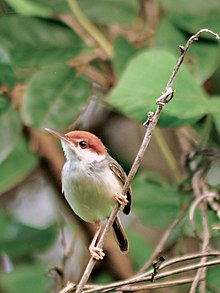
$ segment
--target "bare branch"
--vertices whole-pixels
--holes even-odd
[[[206,32],[215,35],[216,38],[219,38],[219,36],[213,32],[206,29],[202,29],[190,38],[186,43],[185,47],[181,46],[181,51],[180,56],[177,61],[170,78],[164,91],[158,99],[156,100],[157,108],[154,114],[155,115],[151,115],[151,119],[145,122],[146,131],[141,145],[137,155],[129,173],[126,181],[122,190],[122,194],[126,194],[133,179],[140,165],[144,155],[145,151],[148,146],[152,136],[152,132],[156,125],[160,116],[162,110],[165,104],[171,100],[175,92],[172,88],[173,82],[176,75],[183,61],[187,51],[189,47],[193,41],[197,40],[201,33]],[[96,247],[103,248],[105,238],[110,229],[119,210],[119,205],[117,204],[114,208],[110,216],[102,234],[98,243]],[[82,277],[77,287],[76,293],[82,292],[85,285],[97,261],[91,257]],[[73,3],[73,0],[70,2],[68,3]]]
[[[146,272],[138,275],[129,279],[122,281],[114,282],[110,284],[102,285],[88,285],[86,286],[86,290],[83,291],[85,292],[96,292],[100,291],[107,292],[123,286],[129,285],[140,282],[145,281],[150,281],[152,277],[153,271],[153,269],[151,269]],[[213,251],[211,252],[201,253],[191,254],[179,257],[174,258],[164,262],[160,267],[160,271],[165,268],[172,265],[182,262],[191,260],[204,257],[205,256],[209,257],[213,256],[214,257],[218,257],[220,256],[220,252],[218,251]],[[180,273],[185,270],[186,267],[182,267],[179,271],[175,269],[170,271],[168,272],[170,272],[168,276],[170,276],[173,274]],[[154,278],[157,279],[161,277],[161,274],[164,278],[163,274],[165,273],[158,273],[158,275]],[[197,265],[197,264],[190,266],[190,268],[185,271],[192,270],[194,266],[198,266]],[[217,262],[220,263],[220,259],[218,258]],[[167,277],[167,275],[164,276]]]
[[[200,203],[205,200],[209,198],[214,198],[216,197],[216,193],[214,192],[210,192],[209,194],[205,194],[200,197],[199,197],[196,199],[195,200],[192,204],[190,208],[189,215],[189,219],[193,230],[196,235],[197,235],[195,221],[194,223],[194,218],[195,210]]]

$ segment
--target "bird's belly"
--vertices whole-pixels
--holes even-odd
[[[69,176],[64,176],[62,181],[63,185],[63,190],[66,198],[69,204],[73,210],[79,217],[88,222],[94,223],[107,218],[110,214],[116,202],[114,198],[115,192],[119,192],[122,190],[122,186],[112,173],[107,174],[107,176],[91,176],[76,177],[72,178]]]

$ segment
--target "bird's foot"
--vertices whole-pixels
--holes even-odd
[[[89,249],[91,256],[97,260],[102,260],[105,255],[104,251],[102,251],[104,250],[93,245],[91,245],[90,244]]]
[[[127,196],[122,194],[118,192],[116,192],[114,196],[117,201],[120,205],[126,205],[128,203]]]

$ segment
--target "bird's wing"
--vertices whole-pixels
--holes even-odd
[[[123,169],[118,162],[111,158],[110,161],[109,166],[110,168],[121,181],[124,184],[127,178],[127,176]],[[123,210],[123,212],[128,215],[131,209],[131,203],[132,191],[130,186],[127,192],[127,198],[128,202],[125,206]]]

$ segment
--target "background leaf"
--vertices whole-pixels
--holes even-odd
[[[136,49],[124,38],[122,37],[118,37],[115,41],[114,45],[113,60],[113,65],[115,72],[118,77],[120,77],[127,65],[129,60],[137,53]]]
[[[2,193],[13,187],[19,183],[28,176],[28,175],[36,166],[38,162],[37,156],[30,152],[29,148],[26,141],[24,139],[20,139],[11,153],[1,164],[0,173],[0,193]]]
[[[136,195],[133,200],[133,210],[138,219],[143,223],[150,227],[163,229],[165,227],[175,218],[179,211],[179,200],[178,193],[170,186],[164,186],[154,182],[149,181],[145,179],[143,173],[137,175],[132,186],[133,186],[134,194]]]
[[[45,7],[46,6],[41,5],[36,1],[18,0],[6,0],[7,4],[13,8],[17,13],[26,14],[24,15],[42,16],[46,16],[50,14],[50,10]]]
[[[143,122],[146,117],[146,112],[155,110],[155,106],[153,106],[156,98],[160,96],[160,92],[164,89],[176,60],[176,58],[170,52],[163,50],[149,50],[142,53],[132,59],[127,66],[121,79],[118,84],[109,95],[108,102],[115,108],[129,117],[138,121]],[[175,127],[194,122],[210,110],[209,106],[213,109],[206,99],[202,89],[192,78],[192,77],[183,65],[174,83],[174,89],[176,90],[175,99],[166,107],[166,111],[163,112],[160,119],[159,124],[164,127]],[[218,101],[215,103],[219,105]]]
[[[116,0],[104,0],[106,1],[98,0],[96,4],[97,5],[91,5],[91,1],[89,0],[80,0],[82,1],[78,1],[78,3],[80,7],[86,15],[88,17],[93,21],[96,22],[105,24],[118,23],[125,25],[130,25],[135,21],[138,5],[138,1]],[[111,11],[111,13],[105,13],[108,12]]]
[[[13,272],[7,273],[2,274],[0,278],[1,284],[1,285],[4,289],[4,292],[11,293],[19,292],[28,293],[30,292],[37,293],[47,292],[48,288],[48,281],[45,274],[47,268],[43,268],[42,265],[32,263],[32,265],[22,265],[14,268]]]
[[[0,163],[6,159],[13,149],[18,141],[18,140],[21,135],[21,129],[22,127],[21,120],[17,111],[13,109],[9,101],[4,98],[4,97],[0,96],[0,126],[1,124],[0,131]]]
[[[12,57],[12,64],[19,68],[31,68],[35,70],[43,66],[56,64],[62,61],[65,61],[74,56],[78,53],[81,47],[81,42],[78,36],[72,31],[69,28],[58,22],[16,15],[11,15],[9,16],[2,16],[0,19],[0,29],[1,33],[0,37],[0,41],[4,43],[7,50]]]
[[[209,40],[205,39],[206,33],[202,34],[199,42],[194,42],[190,47],[187,53],[184,63],[192,74],[196,79],[199,84],[201,84],[214,73],[218,65],[219,57],[219,45],[217,41],[213,40]],[[178,46],[185,44],[189,36],[176,25],[168,18],[166,17],[161,20],[160,25],[157,31],[154,39],[154,43],[153,47],[158,48],[162,48],[167,49],[178,57],[179,53]],[[203,57],[206,56],[206,58]]]
[[[11,218],[3,219],[4,215],[2,215],[0,220],[1,224],[2,232],[0,242],[0,250],[7,254],[10,258],[15,260],[19,258],[29,257],[29,256],[38,253],[36,252],[41,252],[49,247],[52,243],[54,241],[57,230],[55,225],[50,226],[45,229],[39,229],[28,226],[12,220]],[[11,233],[8,232],[11,231]]]
[[[79,113],[81,108],[89,96],[88,88],[88,84],[85,79],[77,76],[75,71],[62,64],[38,71],[33,77],[28,84],[24,97],[24,102],[22,112],[22,116],[25,124],[42,130],[46,127],[51,127],[57,129],[61,129],[65,127],[75,120]]]

